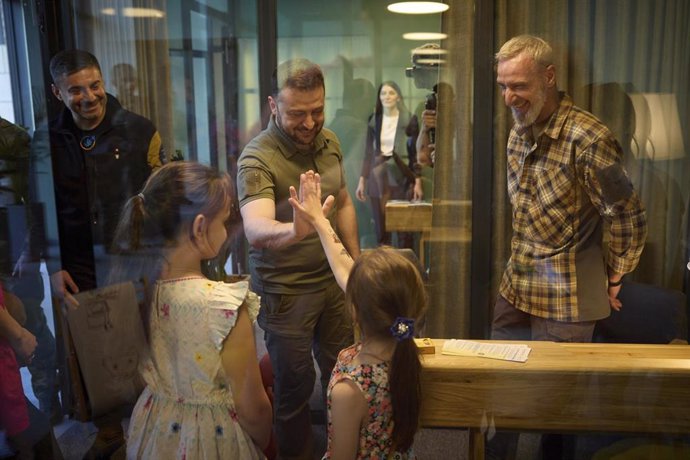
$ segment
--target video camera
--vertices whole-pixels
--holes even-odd
[[[406,77],[414,79],[415,87],[422,89],[431,89],[432,93],[427,94],[425,100],[425,110],[436,110],[437,104],[437,84],[439,75],[439,71],[441,64],[445,63],[445,58],[446,51],[440,48],[438,44],[428,43],[412,50],[412,67],[406,68]],[[430,142],[435,144],[435,130],[431,129],[429,133]]]
[[[413,78],[416,88],[432,90],[438,81],[438,76],[440,65],[445,63],[445,58],[446,51],[441,49],[439,45],[432,43],[413,49],[411,57],[412,67],[406,68],[406,77]]]
[[[432,93],[427,94],[425,100],[425,104],[424,106],[425,110],[436,110],[437,104],[437,84],[434,84]],[[429,138],[429,143],[435,144],[435,128],[430,128],[428,132]]]

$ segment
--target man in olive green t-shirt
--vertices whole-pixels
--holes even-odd
[[[288,202],[290,185],[299,188],[299,174],[311,169],[321,174],[323,196],[332,195],[337,198],[328,218],[353,258],[359,255],[356,218],[353,203],[347,191],[339,142],[331,131],[323,129],[325,85],[322,72],[318,66],[305,59],[295,59],[281,64],[273,75],[273,95],[268,98],[272,114],[268,127],[246,146],[238,162],[237,187],[245,232],[250,245],[249,258],[253,289],[262,297],[258,322],[265,332],[266,345],[270,356],[275,378],[274,395],[275,427],[280,458],[312,459],[314,455],[309,402],[314,385],[315,373],[312,358],[312,348],[321,372],[323,395],[339,351],[353,342],[352,317],[345,308],[343,293],[336,283],[318,237],[310,226],[293,220],[293,211]]]

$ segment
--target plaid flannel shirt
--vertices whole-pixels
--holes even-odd
[[[644,245],[647,230],[645,211],[621,164],[622,150],[610,131],[593,115],[574,106],[570,97],[561,94],[560,105],[536,141],[532,141],[531,128],[519,129],[513,126],[507,145],[507,168],[508,190],[513,212],[511,254],[499,290],[500,294],[520,310],[536,316],[567,322],[596,320],[609,316],[606,264],[616,273],[628,273],[636,267]],[[608,232],[608,254],[603,254],[602,241],[604,232]]]

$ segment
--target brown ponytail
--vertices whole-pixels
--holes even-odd
[[[393,434],[393,444],[396,451],[403,452],[410,448],[419,425],[419,417],[421,406],[421,366],[418,349],[412,338],[401,341],[397,344],[392,359],[389,377],[389,382],[393,414],[394,427]]]

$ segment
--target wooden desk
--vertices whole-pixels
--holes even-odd
[[[511,429],[565,432],[582,431],[597,432],[690,433],[690,347],[686,345],[649,345],[581,344],[545,342],[523,342],[533,348],[526,364],[482,358],[440,355],[443,340],[435,340],[436,351],[435,355],[423,355],[423,371],[422,378],[423,402],[421,424],[426,427],[462,427],[470,429],[472,458],[483,458],[483,429],[492,422],[497,429]]]
[[[392,200],[386,203],[385,222],[386,231],[413,232],[420,232],[419,259],[425,266],[425,243],[430,241],[439,242],[467,242],[471,240],[471,208],[472,202],[468,200],[434,200],[433,204],[429,202],[416,202]],[[432,214],[435,206],[438,209],[449,208],[453,210],[447,212],[441,211],[441,215],[452,214],[456,220],[455,225],[448,222],[435,222],[436,226],[432,230]]]
[[[386,203],[385,211],[385,225],[387,231],[418,232],[429,232],[431,229],[432,213],[432,204],[429,202],[416,202],[391,200]]]
[[[418,255],[422,265],[426,265],[424,250],[425,240],[428,239],[431,228],[432,216],[432,204],[429,202],[416,202],[392,200],[386,203],[385,210],[385,225],[386,231],[390,232],[394,231],[401,232],[421,232],[419,244],[419,253]]]

